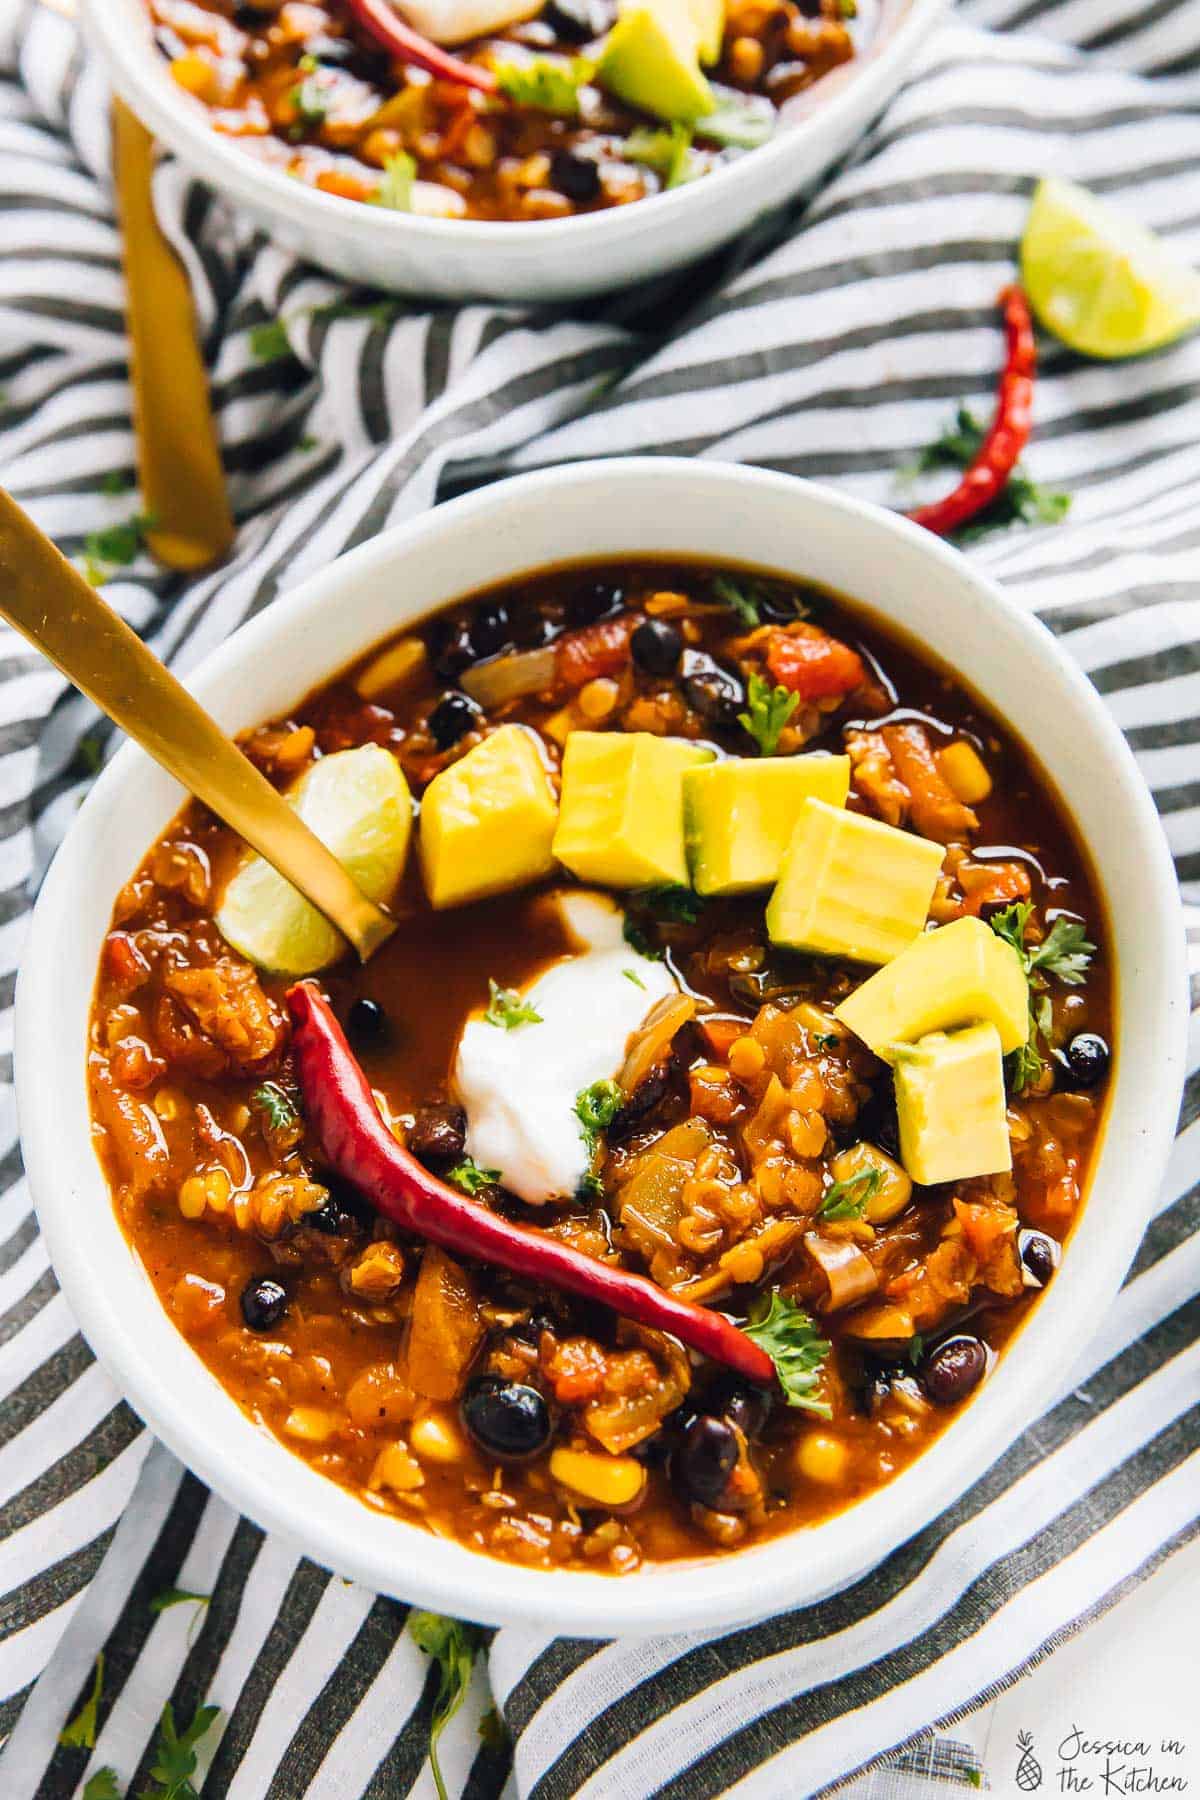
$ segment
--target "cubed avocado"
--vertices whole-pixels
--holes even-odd
[[[713,750],[688,742],[641,733],[572,731],[564,749],[559,824],[552,843],[555,857],[582,880],[617,888],[688,884],[684,841],[682,788],[683,772],[713,759]]]
[[[432,779],[422,799],[419,835],[420,861],[430,904],[439,909],[463,904],[538,881],[553,870],[551,847],[558,812],[536,736],[522,725],[510,724],[501,727]]]
[[[693,887],[702,894],[735,894],[769,886],[776,880],[804,800],[814,796],[837,808],[844,807],[849,788],[850,764],[847,756],[812,754],[803,756],[721,760],[687,771],[683,776],[684,824]]]
[[[922,931],[943,859],[943,846],[860,814],[845,811],[816,798],[804,799],[766,914],[770,940],[784,946],[883,965],[895,957]]]
[[[898,1043],[911,1043],[931,1032],[944,1031],[985,1020],[996,1025],[1004,1054],[1026,1042],[1029,1022],[1028,985],[1017,951],[977,918],[967,916],[920,936],[835,1008],[835,1016],[887,1062],[894,1061],[893,1047]]]
[[[992,1022],[986,1021],[950,1033],[936,1032],[922,1036],[915,1044],[896,1046],[895,1085],[901,1162],[914,1181],[924,1186],[1010,1170],[1011,1162],[1000,1032]]]
[[[617,21],[607,39],[595,72],[596,83],[619,99],[668,122],[693,120],[713,112],[717,101],[700,67],[697,30],[688,0],[627,0],[619,9]]]
[[[703,65],[709,66],[719,61],[723,43],[725,20],[725,0],[688,0],[688,7],[696,33],[699,59]]]

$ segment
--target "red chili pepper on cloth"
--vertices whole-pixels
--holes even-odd
[[[492,94],[498,92],[498,83],[492,71],[454,57],[411,28],[400,19],[387,0],[347,0],[348,8],[358,23],[381,47],[440,78]]]
[[[908,517],[935,534],[947,536],[993,502],[1005,488],[1028,441],[1031,432],[1036,351],[1034,331],[1028,303],[1022,289],[1014,283],[999,295],[1006,331],[1006,358],[998,389],[997,406],[993,421],[978,451],[956,487],[943,499],[909,512]]]
[[[446,1249],[602,1303],[623,1316],[670,1333],[684,1343],[758,1383],[772,1383],[776,1372],[769,1356],[721,1314],[674,1297],[645,1278],[615,1269],[584,1255],[536,1229],[516,1226],[430,1174],[396,1139],[383,1122],[367,1082],[327,1001],[313,984],[299,982],[288,991],[287,1000],[294,1028],[293,1045],[306,1114],[332,1167],[386,1217],[402,1227]]]

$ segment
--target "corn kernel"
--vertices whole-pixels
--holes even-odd
[[[821,1433],[810,1433],[801,1440],[795,1452],[795,1465],[798,1472],[805,1479],[825,1485],[837,1485],[844,1477],[847,1460],[846,1446],[839,1440]]]
[[[599,722],[609,717],[616,707],[619,695],[619,687],[617,682],[608,677],[599,677],[586,683],[577,694],[577,705],[586,720],[592,723]]]
[[[972,806],[986,800],[992,791],[993,783],[990,774],[973,746],[960,738],[936,754],[936,761],[944,778],[958,799],[965,805]]]
[[[372,1491],[386,1486],[399,1494],[407,1493],[424,1486],[424,1473],[402,1440],[382,1449],[376,1459],[368,1484]]]
[[[334,1417],[325,1409],[308,1406],[299,1406],[292,1409],[285,1422],[284,1429],[288,1434],[306,1442],[319,1443],[324,1442],[332,1435],[334,1428]]]
[[[744,1036],[734,1040],[730,1045],[727,1058],[730,1071],[739,1079],[748,1079],[760,1074],[765,1065],[765,1053],[761,1045],[753,1037]]]
[[[191,50],[174,58],[170,66],[171,75],[180,86],[199,99],[210,102],[216,99],[217,83],[217,70],[199,51]]]
[[[202,1216],[206,1205],[206,1198],[204,1184],[199,1176],[193,1175],[185,1180],[178,1191],[177,1201],[180,1212],[185,1218],[196,1219]]]
[[[355,690],[363,699],[372,700],[378,695],[413,679],[425,668],[427,653],[422,642],[415,638],[403,638],[376,656],[355,679]]]
[[[873,1184],[874,1190],[866,1199],[862,1217],[872,1225],[884,1224],[897,1217],[908,1205],[911,1199],[913,1184],[906,1171],[878,1147],[864,1141],[850,1146],[831,1160],[830,1168],[835,1180],[844,1182],[870,1172],[876,1172],[880,1178],[877,1184],[863,1183],[863,1188]]]
[[[584,1499],[599,1505],[611,1507],[628,1505],[641,1496],[646,1483],[645,1468],[632,1457],[601,1454],[558,1447],[552,1452],[549,1466],[552,1477]]]
[[[550,716],[541,727],[544,736],[549,736],[563,748],[570,733],[579,727],[579,716],[574,705],[567,705]]]
[[[764,60],[764,47],[758,39],[750,36],[739,36],[732,41],[728,53],[728,64],[730,73],[736,82],[749,84],[755,82],[761,74]]]
[[[416,1420],[410,1430],[410,1443],[412,1451],[423,1460],[446,1464],[458,1462],[465,1456],[466,1446],[459,1432],[448,1416],[442,1413],[431,1412]]]

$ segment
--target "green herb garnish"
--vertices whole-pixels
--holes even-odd
[[[280,1085],[274,1082],[265,1082],[252,1092],[251,1098],[252,1104],[259,1108],[265,1116],[270,1129],[279,1132],[290,1131],[300,1124],[300,1113],[295,1101]]]
[[[98,1708],[102,1696],[104,1672],[104,1653],[100,1652],[96,1655],[92,1686],[89,1696],[75,1717],[67,1724],[59,1735],[58,1741],[61,1746],[93,1749],[96,1743]]]
[[[271,363],[287,357],[293,354],[284,323],[280,318],[259,323],[249,329],[248,340],[250,355],[259,363]]]
[[[1005,1058],[1010,1089],[1015,1094],[1019,1094],[1036,1083],[1042,1074],[1045,1065],[1037,1046],[1031,1023],[1031,1032],[1025,1043]]]
[[[503,1718],[496,1707],[492,1706],[481,1716],[478,1727],[478,1735],[485,1748],[494,1751],[505,1750],[509,1744],[509,1733]]]
[[[1006,1058],[1009,1086],[1018,1095],[1039,1080],[1045,1065],[1037,1045],[1037,1033],[1048,1039],[1052,1023],[1052,1009],[1047,995],[1036,996],[1050,975],[1068,987],[1083,985],[1096,945],[1086,938],[1086,926],[1080,921],[1057,917],[1043,941],[1031,947],[1024,942],[1033,904],[1023,900],[1001,910],[989,921],[994,932],[1018,953],[1030,988],[1030,1018],[1027,1042]]]
[[[623,926],[623,936],[626,943],[640,955],[649,960],[661,961],[665,958],[663,950],[652,942],[641,927],[627,913]]]
[[[735,89],[713,86],[719,103],[712,113],[694,122],[693,129],[696,137],[722,146],[749,149],[759,147],[772,137],[775,127],[775,111],[769,102],[757,100]]]
[[[132,490],[134,484],[130,476],[123,471],[115,470],[106,474],[102,479],[100,486],[103,494],[110,497],[118,497]]]
[[[876,1196],[882,1183],[882,1172],[876,1168],[864,1168],[843,1180],[834,1181],[826,1191],[818,1208],[818,1217],[828,1221],[862,1220],[867,1204]]]
[[[630,897],[633,902],[646,909],[659,921],[692,924],[697,923],[706,901],[687,886],[667,885],[634,889]]]
[[[1056,977],[1063,985],[1071,987],[1080,986],[1085,982],[1091,958],[1097,946],[1086,938],[1086,926],[1081,922],[1060,916],[1054,920],[1045,939],[1027,954],[1027,968],[1030,973],[1041,970]]]
[[[482,1635],[477,1627],[430,1612],[410,1613],[408,1624],[410,1634],[420,1649],[438,1665],[440,1678],[430,1727],[429,1760],[439,1800],[448,1800],[447,1791],[440,1767],[438,1746],[442,1731],[461,1706],[468,1689],[476,1656],[482,1644]]]
[[[815,1396],[819,1387],[820,1374],[832,1346],[821,1336],[811,1317],[793,1301],[774,1289],[768,1300],[761,1300],[744,1328],[745,1332],[771,1358],[788,1405],[805,1409],[827,1419],[831,1417],[831,1405]]]
[[[594,1154],[601,1134],[608,1128],[624,1103],[624,1094],[615,1080],[602,1078],[578,1093],[574,1110],[581,1126],[581,1134],[590,1155]]]
[[[473,1158],[465,1156],[448,1171],[447,1179],[469,1195],[474,1196],[485,1190],[498,1184],[501,1178],[500,1171],[483,1168],[476,1164]]]
[[[150,1601],[150,1611],[160,1614],[176,1606],[188,1603],[193,1603],[201,1607],[207,1607],[212,1597],[208,1595],[172,1587],[161,1592]]]
[[[289,96],[300,119],[306,126],[315,127],[325,123],[333,97],[328,84],[322,81],[316,73],[310,72],[302,82],[292,89]]]
[[[372,199],[372,203],[393,210],[408,212],[412,210],[413,185],[417,174],[417,165],[412,156],[405,152],[399,152],[385,159],[381,178]]]
[[[132,519],[88,533],[84,541],[85,576],[93,586],[102,586],[110,579],[114,569],[131,565],[144,547],[146,534],[159,522],[153,513],[135,515]]]
[[[1018,463],[1001,493],[957,535],[960,541],[969,541],[993,530],[1006,528],[1016,524],[1046,524],[1060,522],[1070,509],[1070,494],[1050,490],[1035,482]],[[986,436],[986,428],[966,406],[959,406],[953,426],[949,427],[909,465],[900,471],[899,478],[903,483],[935,469],[948,467],[963,470],[974,460]]]
[[[907,1353],[910,1366],[916,1368],[924,1353],[925,1340],[922,1334],[915,1332],[910,1340]]]
[[[159,1784],[158,1789],[148,1790],[141,1800],[198,1800],[197,1791],[191,1780],[197,1765],[196,1745],[209,1731],[219,1715],[219,1708],[211,1705],[198,1708],[190,1724],[181,1733],[176,1731],[172,1704],[168,1701],[163,1708],[155,1751],[155,1761],[150,1772],[152,1780]]]
[[[95,1771],[88,1779],[83,1788],[82,1800],[121,1800],[116,1771],[109,1765]]]
[[[623,976],[635,986],[645,991],[645,984],[636,971],[630,968],[624,968],[622,971]]]
[[[641,128],[633,131],[625,141],[622,153],[627,160],[651,168],[661,177],[665,189],[673,189],[694,178],[691,127],[678,120],[668,128],[656,129]]]
[[[575,117],[579,111],[579,90],[594,74],[594,65],[584,58],[574,58],[569,64],[547,57],[536,57],[525,63],[500,63],[494,69],[499,90],[515,105],[567,117]]]
[[[762,675],[755,673],[750,676],[747,698],[747,711],[738,714],[738,721],[757,744],[761,755],[770,756],[777,750],[780,736],[799,704],[799,696],[782,685],[772,687]]]
[[[489,979],[489,1005],[483,1016],[487,1023],[508,1030],[514,1029],[524,1024],[542,1023],[542,1016],[514,990],[501,988],[493,979]]]

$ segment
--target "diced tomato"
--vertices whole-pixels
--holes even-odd
[[[560,682],[571,688],[578,688],[594,678],[616,674],[625,668],[630,658],[629,642],[636,621],[630,614],[603,620],[561,638],[557,646],[557,675]]]
[[[746,1024],[741,1020],[715,1017],[698,1021],[702,1033],[714,1057],[720,1060],[724,1059],[732,1043],[746,1032]]]
[[[150,964],[137,945],[125,932],[113,932],[108,937],[105,947],[105,959],[109,975],[119,990],[125,994],[132,993],[149,979],[151,972]]]
[[[910,795],[912,821],[919,833],[938,842],[947,843],[967,836],[978,824],[977,816],[956,797],[935,761],[925,729],[917,722],[883,726],[882,734],[898,776]]]
[[[846,694],[861,686],[865,679],[865,669],[861,659],[851,647],[813,627],[773,632],[768,645],[766,667],[774,682],[789,689],[807,702]]]
[[[978,916],[985,905],[1013,902],[1028,898],[1031,891],[1030,877],[1023,866],[1013,863],[1000,863],[993,865],[971,865],[969,869],[965,866],[959,871],[959,881],[964,890],[962,912]]]

